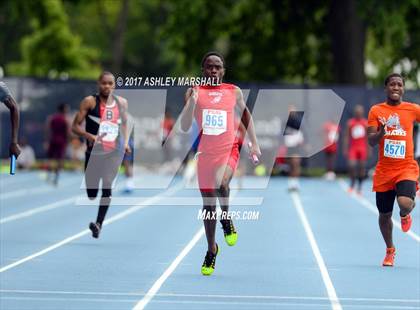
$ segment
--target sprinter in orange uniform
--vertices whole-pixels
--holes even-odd
[[[390,74],[385,81],[385,90],[387,97],[386,102],[374,105],[370,110],[368,118],[368,141],[371,146],[379,145],[379,158],[373,178],[373,189],[376,193],[376,204],[379,211],[379,226],[387,248],[383,266],[394,266],[395,248],[392,237],[393,224],[391,219],[394,202],[396,197],[400,209],[401,227],[404,232],[409,231],[412,221],[410,214],[415,205],[414,201],[417,189],[417,182],[420,168],[414,158],[413,133],[414,122],[420,122],[420,106],[416,104],[402,101],[404,90],[404,78],[398,74]]]

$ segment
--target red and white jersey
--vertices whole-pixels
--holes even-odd
[[[353,118],[348,121],[348,127],[347,125],[349,132],[348,131],[349,139],[349,148],[367,148],[367,126],[368,124],[367,119],[361,118],[362,119]]]
[[[223,83],[218,86],[203,86],[197,87],[198,91],[198,98],[195,110],[195,116],[201,135],[198,151],[207,154],[223,155],[231,152],[235,139],[237,128],[235,124],[236,86],[232,84]]]
[[[121,122],[120,111],[117,103],[114,99],[110,105],[100,104],[100,116],[101,120],[98,132],[98,136],[102,136],[102,144],[104,151],[108,151],[113,150],[118,148],[118,140]]]
[[[337,142],[339,138],[339,134],[340,128],[337,124],[329,121],[324,124],[325,139],[325,143],[327,146],[325,149],[326,152],[330,152],[333,153],[337,152]]]

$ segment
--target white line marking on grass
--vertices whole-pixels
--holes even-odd
[[[202,227],[194,236],[181,252],[159,278],[155,282],[142,299],[135,305],[133,309],[136,310],[144,309],[145,307],[157,293],[163,284],[176,268],[183,259],[191,250],[204,234],[204,227]]]
[[[8,216],[4,218],[0,219],[0,224],[2,224],[21,219],[29,217],[33,215],[51,210],[61,207],[69,205],[75,202],[77,198],[74,197],[62,200],[32,209],[19,213]]]
[[[35,253],[17,261],[11,264],[4,266],[0,268],[0,273],[6,271],[22,264],[35,258],[45,254],[66,244],[71,242],[88,234],[91,232],[88,228],[82,231],[63,240]],[[169,189],[163,193],[158,196],[155,196],[149,199],[148,204],[136,205],[128,209],[113,216],[104,222],[103,225],[105,226],[121,219],[139,210],[151,205],[157,201],[163,198],[163,195],[170,195],[178,191],[182,188],[182,184]]]
[[[291,195],[294,205],[303,226],[312,250],[318,265],[325,286],[328,294],[331,305],[333,310],[342,310],[342,308],[329,274],[322,256],[318,246],[314,235],[308,220],[305,213],[304,209],[299,196],[297,193],[292,192]]]
[[[361,196],[354,195],[349,193],[349,197],[350,196],[357,201],[363,206],[375,214],[378,215],[379,213],[376,206],[367,199]],[[410,230],[406,234],[415,240],[415,241],[420,242],[420,236]],[[339,180],[338,183],[343,190],[347,193],[347,188],[348,188],[344,180]],[[393,218],[391,218],[393,223],[398,229],[402,231],[401,226],[401,224]]]

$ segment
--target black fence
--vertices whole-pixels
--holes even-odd
[[[46,158],[45,141],[45,129],[47,117],[55,112],[57,105],[64,102],[69,104],[73,112],[77,111],[80,101],[86,96],[96,92],[96,81],[87,81],[69,80],[65,81],[29,78],[5,78],[4,80],[20,105],[21,113],[21,122],[20,137],[25,137],[36,153],[37,158]],[[355,104],[362,104],[365,108],[366,114],[373,104],[384,101],[385,94],[383,88],[374,88],[328,85],[316,88],[299,85],[259,84],[253,84],[237,83],[243,89],[249,89],[247,104],[251,109],[255,102],[259,90],[266,89],[299,89],[304,90],[331,89],[346,102],[340,122],[341,132],[342,134],[347,120],[351,117]],[[186,87],[173,87],[167,89],[165,110],[170,112],[176,120],[183,107],[183,98]],[[0,154],[3,158],[7,156],[7,147],[10,135],[9,117],[7,113],[0,113],[1,125],[0,130]],[[322,151],[305,160],[307,167],[324,167],[324,155]],[[342,153],[342,141],[339,139],[339,150],[336,163],[337,171],[346,171],[346,161]],[[416,91],[406,91],[404,100],[414,102],[420,102],[420,93]],[[373,165],[376,159],[376,149],[369,160],[369,166]],[[7,112],[5,108],[1,105],[0,112]],[[159,135],[154,137],[159,140]],[[153,159],[153,154],[148,156]],[[147,153],[147,149],[142,151]]]

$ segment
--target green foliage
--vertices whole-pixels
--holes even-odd
[[[9,0],[0,2],[0,40],[7,43],[7,48],[0,49],[0,64],[5,66],[6,74],[15,75],[53,76],[62,74],[77,78],[96,78],[101,69],[110,69],[114,67],[116,42],[122,42],[121,70],[126,76],[199,75],[201,56],[209,50],[218,50],[225,55],[227,63],[227,80],[302,83],[334,83],[332,64],[331,36],[328,26],[328,18],[333,0],[322,1],[284,0],[176,0],[128,0],[129,10],[126,20],[120,20],[124,0]],[[383,76],[396,69],[400,69],[409,79],[409,85],[418,86],[417,76],[420,71],[420,0],[399,1],[358,0],[359,13],[366,24],[365,60],[376,70],[367,74],[368,81],[373,85],[382,85]],[[126,31],[119,38],[117,28],[124,23]]]
[[[366,46],[366,57],[373,63],[377,69],[377,74],[370,76],[370,80],[376,85],[381,85],[383,82],[383,77],[396,70],[405,75],[409,83],[414,87],[419,87],[420,83],[417,79],[417,74],[420,74],[420,10],[420,1],[414,0],[398,2],[390,1],[381,1],[379,6],[377,1],[373,0],[361,2],[360,11],[369,25],[368,32],[368,38]]]
[[[83,46],[80,37],[71,32],[68,22],[68,17],[62,5],[61,1],[53,0],[37,0],[29,3],[31,14],[28,21],[30,26],[31,32],[23,36],[20,42],[21,54],[21,61],[9,63],[6,68],[8,73],[14,75],[29,75],[41,77],[52,75],[63,75],[79,78],[92,78],[98,75],[100,68],[92,63],[99,56],[94,49]]]

